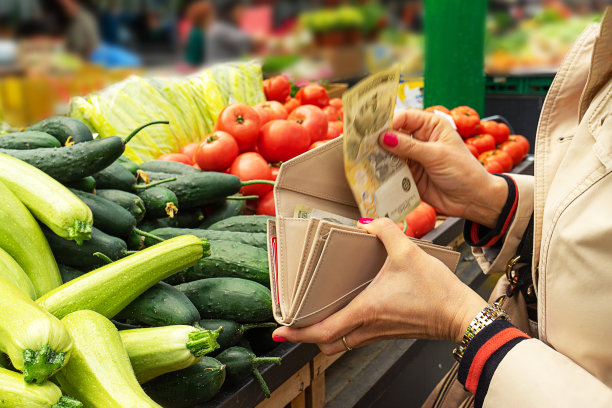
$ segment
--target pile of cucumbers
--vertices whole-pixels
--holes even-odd
[[[278,357],[256,357],[275,348],[270,335],[274,328],[269,281],[266,229],[267,216],[246,215],[246,199],[238,193],[245,183],[231,174],[202,171],[180,163],[159,161],[137,164],[122,155],[126,143],[143,127],[168,123],[162,120],[145,124],[126,137],[94,138],[86,125],[72,118],[55,116],[24,131],[0,136],[0,282],[0,333],[9,333],[0,339],[0,395],[7,396],[3,406],[70,407],[148,406],[190,407],[213,398],[225,383],[231,386],[254,377],[267,397],[271,394],[257,367],[262,364],[281,363]]]

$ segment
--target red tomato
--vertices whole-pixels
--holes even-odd
[[[405,235],[411,237],[415,237],[415,234],[411,227],[409,226],[407,222],[403,221],[397,223],[397,226],[403,231]]]
[[[260,119],[258,113],[251,107],[245,104],[239,103],[235,103],[227,106],[220,113],[214,130],[221,130],[226,132],[233,136],[238,144],[239,151],[243,152],[253,147],[257,139],[260,126]]]
[[[288,120],[298,123],[303,127],[310,138],[310,142],[312,143],[316,141],[327,139],[328,123],[326,115],[320,108],[312,105],[302,105],[294,110],[289,116]]]
[[[528,139],[521,135],[510,135],[508,140],[512,140],[516,141],[522,145],[523,147],[524,154],[527,155],[529,151],[530,145]]]
[[[186,155],[181,153],[167,153],[169,154],[164,154],[158,157],[158,160],[169,161],[173,161],[183,163],[188,165],[192,165],[193,161]]]
[[[509,129],[507,125],[493,121],[480,121],[480,130],[481,134],[489,134],[493,136],[495,140],[496,146],[501,144],[507,140],[509,133]]]
[[[464,138],[467,138],[475,135],[480,132],[480,118],[477,112],[473,109],[469,107],[465,106],[461,106],[455,108],[450,111],[451,117],[452,115],[454,121],[457,128],[457,132]]]
[[[193,162],[195,162],[194,157],[195,151],[199,145],[200,143],[195,142],[185,145],[180,151],[180,153],[184,154],[189,157],[192,161]]]
[[[328,122],[328,128],[327,135],[326,139],[330,140],[340,136],[343,132],[343,123],[339,121]]]
[[[504,123],[498,123],[498,132],[499,140],[505,141],[509,138],[510,131],[509,127]]]
[[[280,170],[280,167],[272,166],[270,166],[272,178],[273,181],[276,181],[277,178]]]
[[[499,162],[495,161],[491,161],[483,165],[486,171],[492,174],[497,174],[505,172],[502,166]]]
[[[308,150],[308,146],[310,146],[310,138],[305,128],[297,123],[287,120],[274,120],[263,126],[261,130],[257,146],[260,153],[268,162],[284,162],[303,153]]]
[[[259,122],[260,126],[262,126],[266,123],[271,120],[270,115],[267,110],[266,110],[259,104],[254,106],[253,107],[253,108],[257,113],[259,116]]]
[[[334,107],[330,105],[331,106],[327,106],[322,109],[323,111],[326,115],[329,122],[334,121],[341,121],[342,119],[339,114],[337,109]]]
[[[465,142],[468,145],[473,145],[477,149],[479,154],[495,149],[495,140],[493,136],[486,134],[482,134],[466,139]]]
[[[524,146],[521,145],[521,143],[515,140],[509,140],[502,143],[500,149],[508,154],[512,158],[514,167],[522,161],[525,156],[524,150]]]
[[[342,108],[338,110],[338,114],[340,117],[342,122],[343,118],[343,110]]]
[[[333,98],[329,100],[329,105],[332,106],[338,110],[343,108],[342,98]]]
[[[234,161],[230,168],[230,173],[238,177],[243,181],[256,180],[272,180],[271,170],[266,161],[260,154],[253,152],[248,152],[239,155]],[[245,186],[239,191],[243,195],[255,195],[262,197],[274,186],[265,184],[254,185]]]
[[[267,102],[263,102],[256,105],[255,104],[255,108],[259,108],[265,110],[268,114],[270,120],[287,119],[288,115],[287,109],[280,103],[276,101],[269,101]],[[260,123],[260,126],[263,126],[263,123]]]
[[[289,81],[285,76],[280,75],[269,78],[263,81],[263,86],[265,95],[267,100],[271,101],[275,101],[282,102],[290,95],[291,89],[291,85]]]
[[[329,96],[327,90],[322,86],[318,84],[309,84],[302,88],[298,91],[295,97],[303,105],[314,105],[323,108],[329,104]]]
[[[472,155],[474,155],[474,157],[478,158],[479,154],[478,149],[472,144],[467,144],[466,142],[466,146]]]
[[[433,113],[437,110],[439,111],[450,115],[451,113],[451,111],[447,108],[441,105],[433,105],[435,106],[431,106],[424,109],[425,112]]]
[[[300,106],[300,102],[297,99],[290,97],[289,98],[288,97],[284,103],[284,106],[286,110],[289,114],[295,109]]]
[[[327,140],[324,140],[315,142],[313,144],[312,143],[308,149],[309,151],[314,149],[327,143],[329,141]]]
[[[238,146],[234,138],[226,132],[222,131],[215,131],[209,135],[201,142],[196,151],[194,157],[196,162],[201,169],[207,171],[215,171],[222,172],[229,168],[238,155]]]
[[[478,160],[485,165],[490,162],[494,161],[498,162],[501,166],[503,170],[503,172],[507,172],[511,170],[513,166],[513,162],[511,157],[506,153],[498,149],[492,151],[486,152],[479,155]]]
[[[263,196],[259,201],[257,206],[256,215],[263,215],[276,216],[274,193],[272,190]]]
[[[421,204],[406,216],[405,219],[407,223],[413,231],[416,238],[421,238],[435,227],[436,217],[435,209],[430,205],[422,201]]]

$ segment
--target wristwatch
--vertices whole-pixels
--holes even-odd
[[[498,319],[510,320],[507,314],[501,307],[506,297],[505,295],[499,298],[493,303],[485,307],[471,322],[467,328],[462,340],[459,346],[453,350],[453,354],[456,360],[460,361],[467,347],[473,338],[484,328]]]

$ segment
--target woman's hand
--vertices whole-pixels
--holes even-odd
[[[448,121],[438,115],[416,110],[396,112],[393,123],[393,132],[380,136],[380,145],[391,153],[408,160],[420,194],[423,200],[437,208],[445,214],[467,219],[489,227],[494,227],[508,195],[507,185],[504,179],[490,175],[473,157],[464,144],[461,138]]]
[[[375,341],[396,338],[419,338],[452,340],[459,343],[469,323],[486,305],[485,301],[457,278],[442,262],[428,255],[406,237],[390,219],[379,219],[360,227],[378,236],[385,246],[388,253],[387,261],[371,284],[343,309],[319,323],[305,328],[293,328],[283,327],[276,329],[273,335],[283,337],[292,342],[317,343],[323,352],[329,355],[344,351],[343,336],[350,347],[360,347]]]

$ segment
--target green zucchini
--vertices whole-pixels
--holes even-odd
[[[272,322],[245,324],[241,324],[231,320],[213,319],[205,319],[199,321],[197,325],[203,329],[212,330],[222,327],[223,329],[217,339],[221,349],[225,349],[232,346],[236,345],[238,342],[247,331],[258,328],[276,328],[277,324]]]
[[[156,283],[179,271],[193,264],[209,251],[209,244],[193,236],[183,236],[168,240],[90,272],[61,286],[37,299],[37,303],[54,315],[61,318],[74,311],[88,309],[95,311],[109,318],[113,317],[141,294]]]
[[[121,206],[111,201],[96,195],[76,190],[70,190],[91,209],[96,227],[108,234],[118,237],[126,237],[132,232],[136,225],[136,220],[131,213]]]
[[[7,280],[0,278],[0,338],[0,352],[8,354],[12,364],[15,368],[23,372],[24,380],[29,383],[33,382],[40,384],[64,366],[69,358],[73,344],[70,335],[61,322],[38,305],[16,286]]]
[[[71,358],[63,369],[55,375],[55,380],[66,393],[82,401],[86,407],[103,408],[114,408],[137,407],[142,408],[161,407],[147,396],[137,381],[128,356],[118,331],[108,319],[101,315],[90,310],[80,310],[63,317],[62,322],[67,329],[74,341],[74,345]]]
[[[44,173],[32,166],[12,157],[0,153],[0,180],[30,211],[37,219],[46,225],[62,238],[74,240],[79,243],[89,238],[93,220],[91,211],[87,206],[62,185]]]
[[[63,283],[65,283],[77,278],[82,275],[86,273],[75,268],[70,267],[66,265],[58,264]]]
[[[79,401],[62,395],[61,389],[51,382],[46,382],[40,385],[30,384],[24,382],[21,375],[13,371],[8,370],[4,368],[0,368],[0,406],[11,408],[19,408],[23,407],[32,408],[79,408],[83,406]]]
[[[254,353],[247,349],[242,347],[231,347],[218,355],[215,359],[226,365],[226,380],[228,384],[238,384],[251,375],[253,375],[258,382],[267,399],[270,397],[270,391],[265,381],[257,369],[259,365],[271,363],[280,365],[282,359],[278,357],[257,357]]]
[[[93,254],[100,252],[115,261],[125,256],[127,250],[127,246],[125,242],[119,238],[107,234],[93,226],[91,233],[91,239],[79,245],[74,242],[60,238],[47,228],[42,228],[50,247],[57,262],[68,266],[90,270],[94,268],[105,264],[106,263]]]
[[[145,206],[143,201],[138,195],[124,191],[115,189],[97,189],[96,195],[119,205],[131,213],[138,223],[145,217]]]
[[[67,187],[78,190],[90,193],[94,193],[96,189],[96,180],[91,176],[90,176],[71,182],[63,184]]]
[[[136,176],[138,171],[140,168],[140,166],[127,157],[122,155],[117,160],[117,162],[127,169],[135,176]]]
[[[198,263],[168,278],[168,283],[175,284],[193,281],[199,279],[221,277],[231,277],[251,280],[268,287],[270,283],[268,261],[268,256],[265,250],[248,245],[235,242],[210,240],[211,250],[211,256],[200,260]]]
[[[69,117],[61,116],[56,116],[44,120],[28,128],[28,130],[45,132],[53,136],[63,145],[65,145],[69,137],[74,144],[93,140],[92,132],[90,130],[85,124],[78,120]]]
[[[267,233],[267,221],[275,218],[267,215],[240,215],[238,216],[233,216],[217,222],[209,226],[208,229],[212,230],[257,233]]]
[[[240,215],[245,211],[246,205],[246,200],[232,200],[226,199],[217,205],[210,208],[210,211],[205,212],[205,218],[203,223],[199,225],[199,228],[204,229],[217,222],[230,217]]]
[[[36,290],[30,279],[21,267],[7,252],[0,247],[0,276],[12,283],[29,296],[33,300],[37,299]]]
[[[183,163],[170,161],[156,160],[145,162],[140,165],[140,169],[147,173],[152,172],[166,173],[176,175],[185,175],[190,174],[201,173],[201,170],[195,168],[195,167],[187,165]]]
[[[126,242],[128,250],[135,251],[141,250],[145,248],[145,246],[144,241],[145,237],[139,234],[134,231],[132,231],[128,237],[127,237],[125,242]]]
[[[200,319],[199,312],[187,297],[177,289],[170,285],[163,282],[158,282],[139,296],[116,315],[116,319],[140,326],[153,326],[186,325],[193,324]]]
[[[162,239],[166,239],[186,234],[191,234],[208,240],[231,241],[253,246],[258,248],[265,249],[267,248],[267,238],[266,234],[260,233],[252,233],[225,231],[218,231],[199,229],[191,229],[181,228],[164,227],[148,231]],[[156,242],[150,239],[145,239],[145,245],[151,245]]]
[[[205,355],[219,348],[219,344],[215,341],[219,334],[219,330],[210,331],[186,325],[175,325],[166,327],[145,328],[120,331],[119,334],[128,354],[137,379],[142,384],[164,374],[184,369],[198,362]]]
[[[167,188],[163,186],[156,186],[138,192],[138,195],[145,205],[147,217],[156,218],[166,217],[173,218],[177,210],[179,203],[175,194]]]
[[[133,191],[133,188],[136,182],[136,177],[127,169],[117,162],[115,162],[97,173],[94,176],[98,188],[105,189],[116,189],[124,191]]]
[[[119,321],[112,319],[111,321],[119,331],[124,330],[130,330],[139,328],[143,328],[140,326],[138,326]]]
[[[199,362],[185,369],[165,374],[143,384],[143,388],[148,395],[154,400],[165,407],[180,408],[191,408],[212,399],[220,390],[225,380],[225,366],[221,363],[213,358],[209,357],[203,357]]]
[[[17,262],[30,280],[35,290],[35,298],[61,285],[61,277],[51,249],[39,225],[29,211],[15,195],[1,181],[0,183],[0,234],[0,247]],[[63,239],[58,237],[61,241],[70,242]]]
[[[202,318],[214,318],[232,320],[239,322],[250,323],[266,321],[272,319],[272,307],[270,290],[264,286],[252,281],[238,278],[209,278],[181,284],[176,286],[181,291],[189,298],[199,311]]]
[[[57,148],[62,146],[58,140],[48,133],[36,131],[27,131],[23,132],[20,132],[4,134],[0,135],[0,148],[9,149],[25,150],[45,147],[52,148]]]

